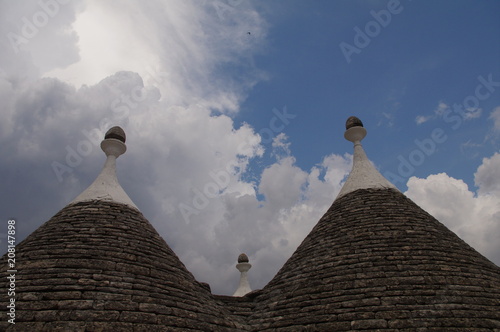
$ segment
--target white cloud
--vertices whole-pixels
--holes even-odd
[[[60,5],[58,1],[51,2],[28,0],[20,2],[9,2],[9,5],[1,4],[0,17],[0,31],[2,35],[0,42],[2,49],[0,53],[0,63],[9,74],[21,74],[32,77],[38,74],[38,70],[45,71],[72,64],[79,59],[78,50],[75,46],[78,37],[70,27],[76,16],[83,8],[82,1],[72,1]]]
[[[261,72],[253,66],[252,57],[265,39],[265,23],[247,2],[220,16],[211,2],[204,5],[191,1],[137,3],[131,1],[108,3],[87,1],[84,9],[62,10],[47,27],[52,33],[38,33],[17,56],[8,46],[0,55],[7,67],[0,71],[0,94],[2,101],[0,132],[0,172],[4,184],[12,188],[9,193],[3,192],[0,197],[8,218],[15,214],[27,232],[31,232],[69,202],[92,182],[103,165],[103,155],[98,146],[105,130],[114,125],[121,125],[127,133],[128,152],[118,160],[118,176],[125,190],[179,255],[194,258],[187,261],[190,269],[201,260],[221,256],[208,274],[220,273],[220,267],[232,262],[239,253],[233,250],[220,254],[231,242],[224,239],[217,244],[212,243],[224,229],[225,197],[242,200],[246,197],[255,197],[254,184],[241,180],[250,159],[263,155],[260,136],[247,124],[236,129],[232,119],[223,112],[235,112],[251,86],[261,78]],[[19,17],[37,10],[37,1],[28,6],[10,6],[9,10],[0,12],[5,21],[0,22],[1,36],[17,25]],[[188,225],[179,209],[179,203],[192,204],[197,191],[213,193],[204,209],[199,209]],[[69,37],[77,33],[80,39],[62,38],[68,48],[51,47],[56,42],[47,40],[69,29]],[[57,48],[69,61],[57,61],[62,67],[58,69],[43,60]],[[52,166],[54,162],[65,166],[57,177]],[[224,68],[227,63],[242,72],[238,75]],[[252,25],[252,38],[237,31],[247,31]],[[224,284],[215,282],[215,289],[224,289]],[[203,278],[204,271],[195,269],[198,277]],[[39,78],[42,74],[56,78]],[[51,46],[38,49],[38,44]],[[215,193],[213,183],[219,184]],[[31,202],[28,208],[22,202]]]
[[[464,114],[464,120],[468,120],[475,119],[480,117],[482,113],[482,109],[478,108],[467,108]]]
[[[310,172],[306,172],[295,166],[293,157],[285,158],[267,168],[261,176],[259,190],[267,199],[260,202],[253,196],[225,199],[226,209],[225,219],[230,228],[235,232],[222,238],[231,238],[232,245],[249,254],[254,271],[249,272],[253,287],[263,287],[277,272],[329,207],[340,190],[342,182],[350,170],[352,163],[352,155],[346,154],[345,156],[331,155],[324,158],[322,163],[312,168]],[[229,229],[222,228],[219,230],[227,232]]]
[[[434,111],[435,114],[439,116],[442,116],[449,107],[446,103],[440,101],[437,107]]]
[[[259,179],[259,193],[265,196],[265,200],[260,201],[256,192],[249,187],[246,193],[225,191],[216,199],[208,199],[208,204],[197,214],[192,215],[189,224],[182,222],[182,217],[177,209],[166,209],[160,214],[168,217],[169,222],[155,224],[162,234],[170,234],[167,241],[199,280],[208,281],[215,292],[229,293],[235,290],[238,276],[234,266],[238,253],[243,252],[249,255],[253,268],[249,275],[253,288],[261,288],[269,281],[302,241],[332,202],[340,189],[341,184],[350,169],[352,156],[332,155],[324,158],[323,162],[308,172],[297,167],[293,157],[284,158],[266,168]],[[186,196],[188,204],[191,200],[190,195],[178,192],[181,185],[172,185],[172,180],[164,181],[172,186],[172,192],[167,196],[173,201]],[[154,175],[155,181],[162,181],[163,176],[159,173]],[[234,177],[231,182],[245,184],[241,179]],[[155,197],[154,206],[159,206],[161,201]],[[199,260],[212,262],[208,264],[198,264]]]
[[[432,115],[420,115],[416,116],[415,121],[417,125],[419,125],[429,121],[430,120],[434,119],[439,116],[443,116],[449,108],[447,104],[441,101],[438,104]],[[478,108],[469,108],[463,111],[463,120],[470,120],[479,118],[482,114],[482,109]]]
[[[16,216],[26,232],[32,231],[75,197],[95,179],[104,162],[104,157],[98,146],[105,130],[114,125],[121,125],[127,133],[128,152],[118,160],[118,176],[123,187],[141,210],[199,280],[209,282],[215,292],[231,294],[237,285],[238,275],[234,265],[239,252],[247,252],[254,267],[249,273],[253,288],[264,287],[331,204],[351,168],[352,155],[329,155],[309,171],[297,167],[285,133],[277,133],[272,148],[283,151],[277,161],[266,168],[255,183],[244,179],[250,161],[263,155],[262,139],[249,124],[236,127],[231,117],[254,84],[267,76],[254,66],[252,57],[265,45],[267,25],[247,1],[221,9],[213,2],[152,0],[147,2],[89,0],[68,4],[17,54],[2,40],[4,52],[0,52],[0,97],[2,101],[0,129],[0,173],[6,189],[0,195],[4,220]],[[469,205],[480,218],[479,207],[484,207],[486,219],[477,219],[483,228],[490,229],[486,213],[495,214],[491,201],[499,188],[492,185],[497,157],[492,157],[476,175],[480,196],[475,196],[455,180],[443,177],[444,188],[433,191],[448,190],[464,201],[456,209]],[[23,16],[28,16],[39,10],[38,0],[13,3],[0,9],[0,35],[21,29]],[[69,171],[62,174],[61,183],[53,171],[52,162],[68,165]],[[410,187],[425,198],[426,179]],[[480,237],[458,221],[457,227],[475,240]],[[390,127],[395,116],[383,113]],[[443,215],[461,216],[444,208]],[[181,206],[189,206],[188,217],[182,213]]]
[[[351,156],[328,156],[308,173],[296,166],[284,133],[277,133],[273,148],[284,152],[278,161],[265,169],[256,183],[244,179],[250,161],[263,155],[261,138],[250,125],[244,124],[237,128],[228,113],[236,111],[248,90],[262,75],[250,59],[264,41],[266,26],[249,3],[243,3],[232,11],[218,12],[209,1],[204,7],[189,1],[138,3],[134,2],[106,3],[88,1],[83,9],[60,13],[63,24],[53,26],[54,32],[73,26],[80,39],[68,39],[68,60],[59,70],[32,58],[39,55],[42,60],[51,50],[35,48],[35,42],[23,51],[24,56],[8,58],[18,67],[31,68],[31,77],[15,70],[0,72],[0,94],[3,98],[0,144],[5,148],[0,151],[2,181],[13,190],[2,193],[1,202],[19,219],[28,234],[74,198],[94,180],[103,165],[104,157],[98,146],[105,130],[114,125],[121,125],[126,131],[128,151],[118,161],[118,177],[126,192],[199,280],[210,282],[215,293],[233,293],[239,278],[234,263],[240,251],[249,254],[255,271],[249,275],[255,287],[263,287],[273,276],[332,202],[350,166]],[[52,166],[54,162],[64,165],[59,181]],[[223,65],[230,64],[242,73],[226,72]],[[40,33],[36,43],[44,43],[48,37]],[[153,68],[153,73],[142,68],[145,62]],[[184,215],[180,206],[191,208]],[[31,201],[29,208],[20,202]]]
[[[434,111],[432,115],[426,115],[428,116],[420,115],[415,118],[415,121],[418,126],[419,125],[424,123],[439,116],[443,116],[445,113],[449,108],[449,106],[445,103],[441,101],[440,101]]]
[[[491,118],[494,122],[494,129],[496,132],[500,132],[500,106],[498,106],[492,111],[489,117],[490,120]]]
[[[475,174],[475,183],[478,188],[478,193],[482,195],[492,195],[500,198],[500,153],[496,152],[492,157],[488,158],[483,158],[482,164],[478,168]]]
[[[265,36],[266,24],[249,4],[241,4],[233,10],[226,9],[225,16],[218,12],[214,2],[201,3],[197,1],[174,1],[168,2],[156,0],[148,1],[147,5],[131,1],[113,1],[104,3],[96,0],[87,0],[85,9],[77,17],[73,25],[73,29],[79,38],[76,45],[79,49],[81,60],[66,68],[61,68],[45,73],[76,85],[97,83],[101,78],[123,70],[138,72],[145,80],[146,84],[153,84],[159,88],[165,101],[170,105],[190,105],[197,103],[206,108],[212,108],[219,111],[236,111],[239,103],[248,88],[264,77],[262,73],[254,67],[251,57],[259,48]],[[245,69],[245,74],[240,76],[233,73],[226,75],[222,69],[224,64],[231,64]],[[245,32],[251,29],[253,33],[250,38]]]
[[[443,223],[478,251],[493,260],[496,264],[500,264],[500,243],[498,239],[500,235],[500,178],[497,173],[500,165],[500,155],[496,154],[491,158],[485,158],[482,165],[478,169],[476,175],[476,183],[479,187],[476,194],[461,180],[455,179],[444,173],[429,176],[424,179],[411,177],[407,184],[408,190],[405,194],[437,219]]]
[[[272,155],[276,157],[277,159],[281,159],[283,158],[291,155],[290,146],[290,142],[287,142],[288,138],[286,134],[282,132],[273,138],[272,144],[273,152],[272,150]]]
[[[418,125],[422,124],[426,122],[432,118],[432,116],[422,116],[420,115],[415,118],[415,121],[417,125]]]
[[[462,111],[458,114],[462,115],[464,121],[465,120],[470,120],[479,118],[482,114],[482,109],[480,108],[466,108],[466,109]],[[439,103],[437,107],[434,111],[435,116],[430,116],[430,118],[433,118],[437,116],[444,116],[450,108],[450,106],[443,102],[439,102]]]
[[[307,177],[307,173],[294,166],[295,160],[293,157],[285,157],[265,170],[264,170],[259,188],[259,192],[265,196],[267,204],[271,205],[278,209],[289,206],[301,199],[301,194],[306,183]]]

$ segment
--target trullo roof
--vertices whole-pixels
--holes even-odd
[[[329,331],[372,330],[383,331],[484,331],[500,328],[500,268],[481,255],[438,221],[401,193],[380,174],[367,158],[360,142],[367,134],[359,119],[349,118],[345,138],[354,143],[354,162],[353,169],[338,197],[291,257],[267,286],[255,295],[255,306],[251,319],[256,331],[296,331],[294,330]]]
[[[90,187],[16,247],[16,325],[8,324],[5,318],[0,322],[0,329],[14,331],[180,331],[188,330],[223,331],[500,331],[500,268],[481,255],[438,221],[402,194],[379,173],[368,159],[360,143],[367,134],[359,118],[349,118],[345,138],[354,143],[354,168],[333,204],[269,284],[242,297],[213,296],[207,285],[198,283],[122,189],[115,176],[115,159],[126,150],[120,130],[115,128],[104,140],[102,146],[108,158],[102,172]],[[0,296],[3,304],[8,302],[6,283],[2,285]],[[3,268],[0,276],[4,281],[9,274]],[[7,255],[2,256],[2,266],[6,267]]]

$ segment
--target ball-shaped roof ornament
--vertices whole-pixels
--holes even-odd
[[[354,143],[358,143],[366,136],[367,132],[365,128],[364,129],[363,124],[360,119],[354,116],[352,116],[347,119],[346,124],[346,130],[344,134],[344,136],[347,140],[352,142]]]
[[[117,126],[114,126],[107,131],[105,135],[105,139],[110,139],[110,138],[119,140],[120,141],[124,143],[125,143],[126,139],[126,136],[124,131],[121,127]]]
[[[249,260],[248,256],[244,253],[243,253],[238,256],[238,263],[248,263],[249,261]]]
[[[352,116],[348,118],[346,122],[346,130],[353,127],[363,127],[363,125],[362,121],[358,118],[354,116]]]

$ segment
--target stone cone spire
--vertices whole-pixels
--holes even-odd
[[[0,323],[0,331],[179,331],[192,330],[215,331],[240,331],[243,326],[239,318],[235,317],[212,295],[208,286],[197,281],[150,223],[135,206],[118,183],[115,173],[115,159],[125,152],[125,137],[122,130],[116,127],[107,133],[101,145],[107,156],[104,168],[92,185],[73,201],[42,225],[16,246],[16,324],[8,324],[5,313]],[[0,284],[0,301],[3,305],[7,300],[7,281]],[[0,279],[7,280],[7,269],[1,268]],[[7,266],[7,254],[0,261],[2,267]]]
[[[325,331],[350,331],[367,330],[376,331],[408,331],[421,330],[431,331],[500,331],[500,268],[472,248],[451,231],[392,186],[370,163],[360,144],[366,132],[358,118],[350,118],[345,137],[355,144],[355,152],[353,169],[341,192],[327,211],[272,280],[258,294],[251,292],[255,304],[250,320],[258,331],[302,330]]]
[[[338,198],[348,193],[358,189],[379,188],[389,188],[396,189],[396,187],[381,175],[368,158],[360,142],[367,136],[367,132],[362,123],[358,118],[351,116],[346,123],[346,130],[344,137],[348,140],[354,143],[353,167],[349,176],[338,195]]]
[[[72,201],[72,203],[95,200],[101,200],[122,203],[137,209],[136,205],[132,201],[123,189],[119,183],[116,174],[116,159],[127,151],[125,143],[126,138],[125,133],[122,128],[115,126],[106,133],[105,138],[101,143],[101,148],[107,156],[107,159],[101,172],[92,184],[83,192]]]

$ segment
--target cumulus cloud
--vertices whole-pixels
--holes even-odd
[[[1,38],[0,45],[3,49],[0,53],[0,62],[7,73],[11,75],[19,75],[33,77],[42,72],[69,65],[79,60],[78,49],[75,44],[78,40],[77,34],[71,29],[71,25],[77,16],[84,8],[82,1],[72,1],[61,4],[57,1],[43,1],[29,0],[21,2],[11,2],[7,5],[5,0],[0,3],[0,30],[5,38]]]
[[[248,2],[238,3],[236,8],[226,4],[222,9],[215,0],[202,3],[195,1],[182,1],[166,2],[157,0],[149,1],[147,5],[129,1],[122,2],[114,1],[104,3],[96,0],[88,0],[84,11],[77,16],[72,26],[78,37],[77,46],[80,52],[81,60],[66,68],[56,69],[45,73],[76,85],[97,83],[101,78],[123,70],[138,72],[146,83],[157,86],[161,90],[163,99],[171,105],[185,105],[197,103],[206,108],[211,108],[218,111],[236,111],[248,88],[264,78],[264,74],[254,66],[252,57],[259,49],[265,37],[266,23],[255,11]],[[242,68],[244,73],[239,75],[233,70],[229,76],[225,67],[230,68]],[[245,33],[252,29],[251,37]]]
[[[491,118],[494,122],[494,129],[496,132],[500,132],[500,106],[498,106],[492,111],[489,117],[490,120]]]
[[[189,222],[184,221],[181,211],[175,208],[176,202],[171,202],[171,209],[164,205],[160,214],[169,218],[167,222],[159,223],[154,220],[156,226],[162,234],[170,234],[167,239],[181,259],[196,276],[200,280],[209,281],[214,292],[230,294],[237,287],[238,273],[234,266],[238,254],[244,252],[249,256],[255,272],[249,274],[253,288],[261,288],[271,279],[305,237],[329,206],[340,189],[341,183],[349,172],[352,160],[352,155],[341,156],[330,155],[308,172],[296,167],[294,157],[284,158],[266,168],[260,176],[258,188],[253,187],[236,176],[231,177],[229,186],[245,186],[244,191],[221,190],[215,198],[202,188],[211,186],[222,188],[217,184],[225,183],[224,177],[230,175],[222,170],[214,171],[215,176],[198,185],[198,190],[185,194],[177,192],[183,185],[175,186],[176,193],[171,193],[167,199],[177,201],[185,199],[183,203],[200,212],[189,215]],[[161,200],[156,200],[153,206],[161,206]],[[155,178],[162,180],[161,174],[155,174]],[[197,206],[195,200],[206,203]],[[199,265],[200,260],[206,262]]]
[[[0,172],[3,182],[10,190],[1,192],[3,219],[17,218],[19,227],[19,239],[25,237],[73,199],[95,179],[105,159],[99,145],[105,131],[117,124],[126,130],[128,150],[118,161],[118,177],[126,192],[199,280],[209,282],[214,292],[229,294],[237,287],[238,277],[234,264],[239,253],[247,252],[256,271],[250,278],[254,287],[264,287],[332,202],[351,165],[352,156],[330,155],[308,172],[297,167],[285,133],[274,133],[272,148],[280,157],[266,167],[255,183],[245,179],[250,161],[264,156],[262,137],[248,124],[236,125],[231,117],[254,83],[266,77],[253,64],[252,56],[265,41],[266,24],[247,1],[220,9],[210,1],[201,5],[188,1],[171,2],[151,1],[146,4],[130,2],[110,3],[87,1],[82,4],[63,7],[46,26],[47,34],[41,31],[22,47],[17,55],[11,50],[1,55],[7,64],[16,64],[0,72],[0,94],[3,103],[0,127]],[[8,19],[0,24],[1,32],[10,31],[19,18],[41,10],[34,1],[29,7],[10,6]],[[56,48],[65,59],[54,66],[46,57]],[[53,34],[62,36],[60,40],[47,41]],[[52,49],[38,48],[37,44],[52,45]],[[66,48],[58,48],[55,43],[64,43]]]
[[[223,198],[225,215],[224,220],[228,227],[218,228],[218,235],[223,239],[231,238],[230,243],[225,245],[233,248],[225,258],[230,261],[237,259],[232,252],[245,251],[249,256],[255,272],[250,273],[250,280],[255,288],[263,287],[275,274],[302,241],[319,219],[326,211],[339,191],[344,180],[350,170],[352,163],[352,155],[346,154],[345,156],[333,155],[325,157],[321,163],[314,167],[308,172],[296,167],[294,157],[284,158],[265,169],[260,178],[258,192],[264,196],[265,200],[259,200],[257,195],[248,195],[237,197],[229,195]],[[235,271],[234,264],[228,265],[228,272]]]
[[[250,163],[264,156],[263,137],[248,124],[235,124],[233,117],[252,86],[267,76],[254,65],[253,58],[266,42],[267,24],[248,1],[230,1],[221,6],[219,1],[151,1],[145,2],[88,0],[60,5],[57,13],[51,16],[35,0],[27,2],[0,3],[0,36],[12,32],[22,35],[23,24],[41,10],[51,19],[15,51],[7,39],[2,39],[0,82],[0,97],[2,101],[0,129],[0,176],[6,189],[0,193],[3,220],[17,218],[19,227],[19,239],[25,237],[73,199],[95,179],[105,160],[99,144],[106,130],[117,124],[126,130],[128,151],[118,159],[118,178],[128,194],[198,280],[209,282],[215,293],[231,294],[237,286],[238,272],[234,267],[238,253],[247,252],[254,267],[249,275],[253,288],[263,287],[273,276],[331,204],[351,168],[353,155],[330,155],[309,170],[298,168],[285,132],[273,132],[272,152],[276,158],[251,182],[246,177]],[[477,205],[480,197],[493,197],[498,190],[488,178],[498,161],[492,157],[476,175],[479,196],[471,195],[463,188],[457,199],[467,200]],[[442,180],[450,191],[459,184],[449,178]],[[461,223],[463,233],[476,235]]]
[[[470,190],[467,185],[461,180],[453,178],[444,173],[431,175],[423,179],[415,177],[411,177],[408,182],[408,190],[405,194],[462,238],[470,245],[496,263],[500,264],[500,245],[498,238],[500,231],[500,177],[498,171],[500,164],[500,155],[496,153],[490,158],[485,158],[475,174],[475,182],[478,187],[477,191]]]
[[[483,158],[482,164],[480,165],[475,174],[475,183],[478,188],[478,193],[482,195],[492,195],[500,198],[500,155],[497,151],[492,157],[488,158]]]

